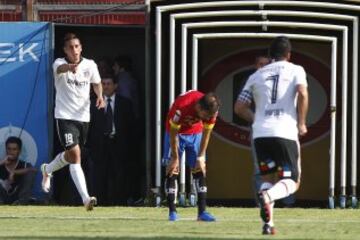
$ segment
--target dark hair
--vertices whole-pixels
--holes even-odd
[[[22,147],[22,140],[20,138],[13,136],[9,137],[8,137],[6,141],[6,144],[4,145],[8,146],[8,144],[10,144],[14,143],[18,145],[19,149],[23,148]]]
[[[118,82],[116,78],[113,74],[109,73],[105,74],[101,77],[102,81],[104,79],[111,79],[114,84],[117,84]]]
[[[291,45],[290,41],[287,37],[283,36],[278,36],[280,37],[275,38],[271,44],[269,48],[269,54],[271,58],[275,59],[279,59],[285,57],[290,51],[291,53]]]
[[[266,55],[257,55],[255,58],[255,62],[257,62],[262,58],[266,58],[266,59],[270,58]]]
[[[77,34],[71,33],[66,33],[63,40],[63,46],[65,46],[67,42],[74,39],[78,39],[80,42],[80,39],[75,35]]]
[[[219,109],[220,105],[220,101],[218,97],[212,92],[208,92],[210,93],[205,94],[198,102],[201,108],[202,109],[206,111],[211,115],[214,115]]]
[[[114,63],[115,61],[119,66],[120,68],[124,68],[126,71],[131,72],[132,70],[132,59],[128,56],[124,55],[120,55],[118,56],[114,59]]]
[[[106,57],[101,57],[96,61],[101,78],[103,78],[109,74],[112,74],[113,71],[111,67],[112,63],[112,60],[110,58]]]

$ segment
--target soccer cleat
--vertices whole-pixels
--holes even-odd
[[[97,201],[96,197],[90,197],[84,204],[86,210],[88,211],[92,211],[95,205],[97,205]]]
[[[198,221],[211,222],[216,221],[215,217],[213,216],[209,213],[205,211],[203,212],[202,213],[198,215],[198,219],[197,219]]]
[[[168,217],[169,221],[177,221],[178,219],[177,212],[175,211],[171,211],[169,214],[169,219]]]
[[[271,203],[265,191],[263,191],[258,193],[258,196],[260,208],[260,216],[264,223],[268,223],[271,219],[271,213],[272,209],[271,207]]]
[[[267,224],[264,224],[262,232],[263,235],[275,235],[276,233],[276,231],[274,227],[269,225],[270,224],[265,223]]]
[[[47,193],[50,191],[51,185],[51,179],[52,175],[47,173],[46,173],[45,169],[47,165],[47,164],[43,163],[45,164],[42,164],[40,168],[42,173],[42,190]]]

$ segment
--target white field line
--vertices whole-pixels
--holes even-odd
[[[0,216],[0,220],[3,219],[43,219],[66,220],[135,220],[150,221],[148,220],[155,221],[167,221],[167,217],[166,215],[162,218],[152,218],[128,216],[111,217],[93,216],[61,216],[23,216],[5,215]],[[287,218],[289,219],[283,219],[279,217],[278,220],[279,221],[287,223],[324,223],[328,224],[349,223],[360,223],[360,219],[351,219],[347,220],[341,219],[313,219],[305,218],[293,219]],[[217,218],[217,222],[259,222],[260,220],[256,218],[252,219],[244,218]],[[192,217],[180,217],[179,222],[186,221],[196,221],[196,218]]]

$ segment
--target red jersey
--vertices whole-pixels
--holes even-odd
[[[171,107],[167,116],[166,125],[166,131],[169,132],[171,126],[179,129],[179,133],[184,134],[194,134],[199,133],[203,131],[203,127],[209,128],[213,127],[216,121],[216,116],[207,121],[202,121],[197,115],[195,110],[195,106],[198,101],[205,95],[200,92],[195,90],[191,90],[177,97]]]

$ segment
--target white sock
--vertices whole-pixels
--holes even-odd
[[[288,196],[296,191],[296,182],[291,179],[283,179],[279,181],[274,185],[274,186],[267,191],[268,194],[271,200],[272,201],[273,201],[284,198]]]
[[[270,220],[268,223],[272,228],[274,225],[274,217],[273,212],[274,214],[274,208],[275,202],[272,202],[270,205],[271,209],[272,209],[271,213]]]
[[[71,176],[82,199],[84,204],[89,199],[89,195],[87,189],[85,177],[82,169],[80,164],[70,164],[70,168],[69,166]]]
[[[273,184],[269,182],[265,182],[261,183],[259,190],[262,191],[267,190],[273,187]]]
[[[64,154],[66,152],[61,152],[55,157],[53,161],[52,161],[47,165],[46,166],[45,171],[47,174],[51,174],[51,173],[56,171],[60,169],[69,164],[66,160],[65,161]]]
[[[272,188],[273,186],[273,184],[269,182],[263,182],[260,186],[260,191],[264,191]],[[273,212],[273,210],[275,202],[271,202],[273,203],[270,203],[270,205],[272,209],[271,213],[270,220],[267,224],[268,224],[273,227],[274,226],[273,215],[274,210]]]

